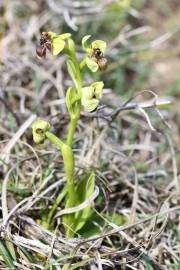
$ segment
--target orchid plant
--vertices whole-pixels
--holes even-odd
[[[105,70],[107,67],[107,60],[104,56],[106,49],[106,42],[100,40],[96,40],[88,44],[88,42],[91,36],[88,35],[82,38],[82,47],[85,52],[85,57],[79,64],[77,57],[75,44],[69,33],[62,34],[58,35],[52,32],[43,32],[36,50],[38,57],[43,58],[46,56],[47,51],[49,51],[56,56],[60,53],[63,53],[67,55],[67,69],[73,83],[71,87],[66,92],[66,103],[70,118],[68,133],[65,141],[62,140],[50,131],[51,129],[50,123],[42,119],[38,119],[33,123],[32,128],[34,142],[37,144],[42,144],[47,139],[59,149],[63,158],[66,177],[66,185],[57,198],[48,215],[48,223],[50,224],[54,214],[58,206],[62,200],[65,200],[65,209],[72,209],[83,203],[86,200],[93,194],[95,187],[95,175],[93,171],[85,177],[78,183],[75,176],[75,162],[72,147],[75,131],[80,117],[80,113],[82,109],[90,113],[91,112],[97,109],[98,106],[103,93],[104,83],[101,81],[95,82],[87,86],[83,86],[82,72],[86,65],[92,73],[101,70]],[[91,207],[89,204],[79,210],[69,213],[66,210],[63,216],[63,222],[67,237],[74,237],[75,233],[79,231],[86,223],[92,213]]]

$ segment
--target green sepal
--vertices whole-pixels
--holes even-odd
[[[63,40],[70,38],[71,36],[71,34],[70,33],[66,33],[58,35],[55,35],[57,34],[53,32],[49,32],[49,34],[52,40],[52,54],[56,56],[57,55],[63,50],[65,46],[65,41]]]
[[[96,40],[92,42],[91,45],[93,49],[99,48],[103,54],[104,53],[105,53],[107,45],[105,41],[101,40]]]
[[[92,72],[96,72],[97,71],[99,67],[97,63],[88,57],[86,57],[86,64],[88,67]]]
[[[102,81],[98,81],[100,82],[96,82],[91,85],[94,89],[94,92],[97,99],[100,99],[102,97],[104,84]]]
[[[57,55],[64,49],[65,45],[65,41],[59,36],[55,36],[52,40],[52,54],[56,56]]]
[[[97,99],[92,99],[90,100],[82,100],[82,104],[84,107],[85,111],[90,112],[94,111],[98,106],[99,104],[99,100]]]
[[[86,86],[88,87],[83,87],[82,90],[82,97],[83,101],[84,99],[88,99],[88,100],[93,98],[94,94],[94,88],[91,86]]]
[[[65,39],[67,39],[71,37],[71,34],[69,33],[63,33],[65,34],[56,35],[59,37],[64,40]]]
[[[99,100],[95,98],[94,99],[95,93],[94,88],[91,86],[87,87],[82,88],[82,97],[81,101],[83,106],[85,110],[85,111],[90,112],[94,111],[97,107],[99,103]]]

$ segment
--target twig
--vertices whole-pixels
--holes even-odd
[[[6,218],[7,220],[8,213],[7,198],[7,185],[9,178],[9,177],[11,173],[14,169],[16,167],[12,167],[8,172],[6,175],[2,185],[2,193],[1,195],[2,207],[3,223],[5,223]]]
[[[162,105],[166,105],[171,103],[172,102],[172,98],[158,98],[158,97],[153,91],[145,90],[141,92],[138,95],[134,96],[127,101],[123,104],[111,112],[109,113],[105,113],[105,107],[104,105],[97,110],[97,111],[90,114],[84,114],[85,116],[90,117],[97,118],[101,118],[107,121],[108,122],[112,122],[118,116],[120,112],[130,110],[137,110],[141,112],[145,118],[151,130],[155,130],[156,129],[152,126],[151,121],[148,115],[145,111],[144,109],[154,108],[157,109],[156,107]],[[146,92],[149,93],[154,96],[154,98],[146,102],[140,103],[131,103],[131,101],[137,97],[139,95],[141,95]],[[159,116],[164,123],[165,124],[169,127],[170,127],[166,122],[163,117],[161,113]]]

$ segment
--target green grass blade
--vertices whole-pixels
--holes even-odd
[[[5,264],[6,262],[6,266],[12,269],[15,269],[13,261],[13,259],[9,253],[4,243],[2,242],[4,241],[0,241],[0,255],[3,257]]]

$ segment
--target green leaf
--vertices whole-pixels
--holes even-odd
[[[79,107],[80,99],[78,95],[76,93],[75,89],[71,87],[69,88],[68,89],[66,93],[66,103],[69,113],[72,118],[76,118],[78,116],[79,112]]]
[[[96,236],[100,234],[101,232],[100,226],[101,227],[103,227],[105,222],[104,219],[103,219],[98,215],[94,212],[90,217],[88,223],[87,221],[85,225],[84,223],[84,225],[78,232],[81,236],[87,238],[87,237],[91,237],[96,235]],[[96,225],[97,224],[99,225]]]
[[[76,71],[76,69],[73,62],[69,59],[68,61],[67,59],[67,66],[68,72],[74,83],[77,89]]]
[[[103,52],[101,53],[105,53],[107,45],[105,41],[101,40],[96,40],[91,43],[93,44],[91,44],[93,49],[98,48]]]
[[[13,259],[9,253],[4,243],[2,242],[4,241],[0,241],[0,256],[2,256],[6,264],[6,266],[10,268],[11,269],[15,269],[13,261]]]
[[[120,226],[126,223],[127,222],[128,222],[127,218],[123,215],[118,213],[113,213],[112,215],[108,214],[110,215],[105,215],[105,216],[110,222],[114,223],[119,226]]]
[[[74,232],[74,223],[75,225],[74,218],[74,214],[65,214],[67,215],[63,215],[62,219],[65,226],[65,230],[68,231],[69,227],[70,229],[71,227]],[[65,207],[65,209],[73,207],[72,206],[70,201],[69,198],[66,202]]]
[[[147,270],[154,270],[154,267],[152,266],[150,261],[148,257],[147,256],[143,254],[142,257],[143,260],[147,268]]]
[[[97,71],[99,67],[97,63],[88,57],[86,57],[86,64],[88,67],[92,72],[96,72]]]
[[[55,56],[59,54],[64,48],[65,46],[65,42],[61,37],[57,36],[53,38],[52,43],[52,52],[54,56],[55,54]]]
[[[90,198],[94,191],[95,183],[95,175],[93,171],[92,173],[83,179],[79,185],[77,189],[78,198],[79,200],[79,204]],[[75,217],[77,221],[76,230],[77,231],[81,229],[87,221],[91,215],[92,213],[91,205],[87,206],[87,207],[80,211],[75,214]]]
[[[83,37],[82,42],[82,46],[85,51],[89,50],[88,49],[87,41],[91,36],[92,35],[87,35]]]

